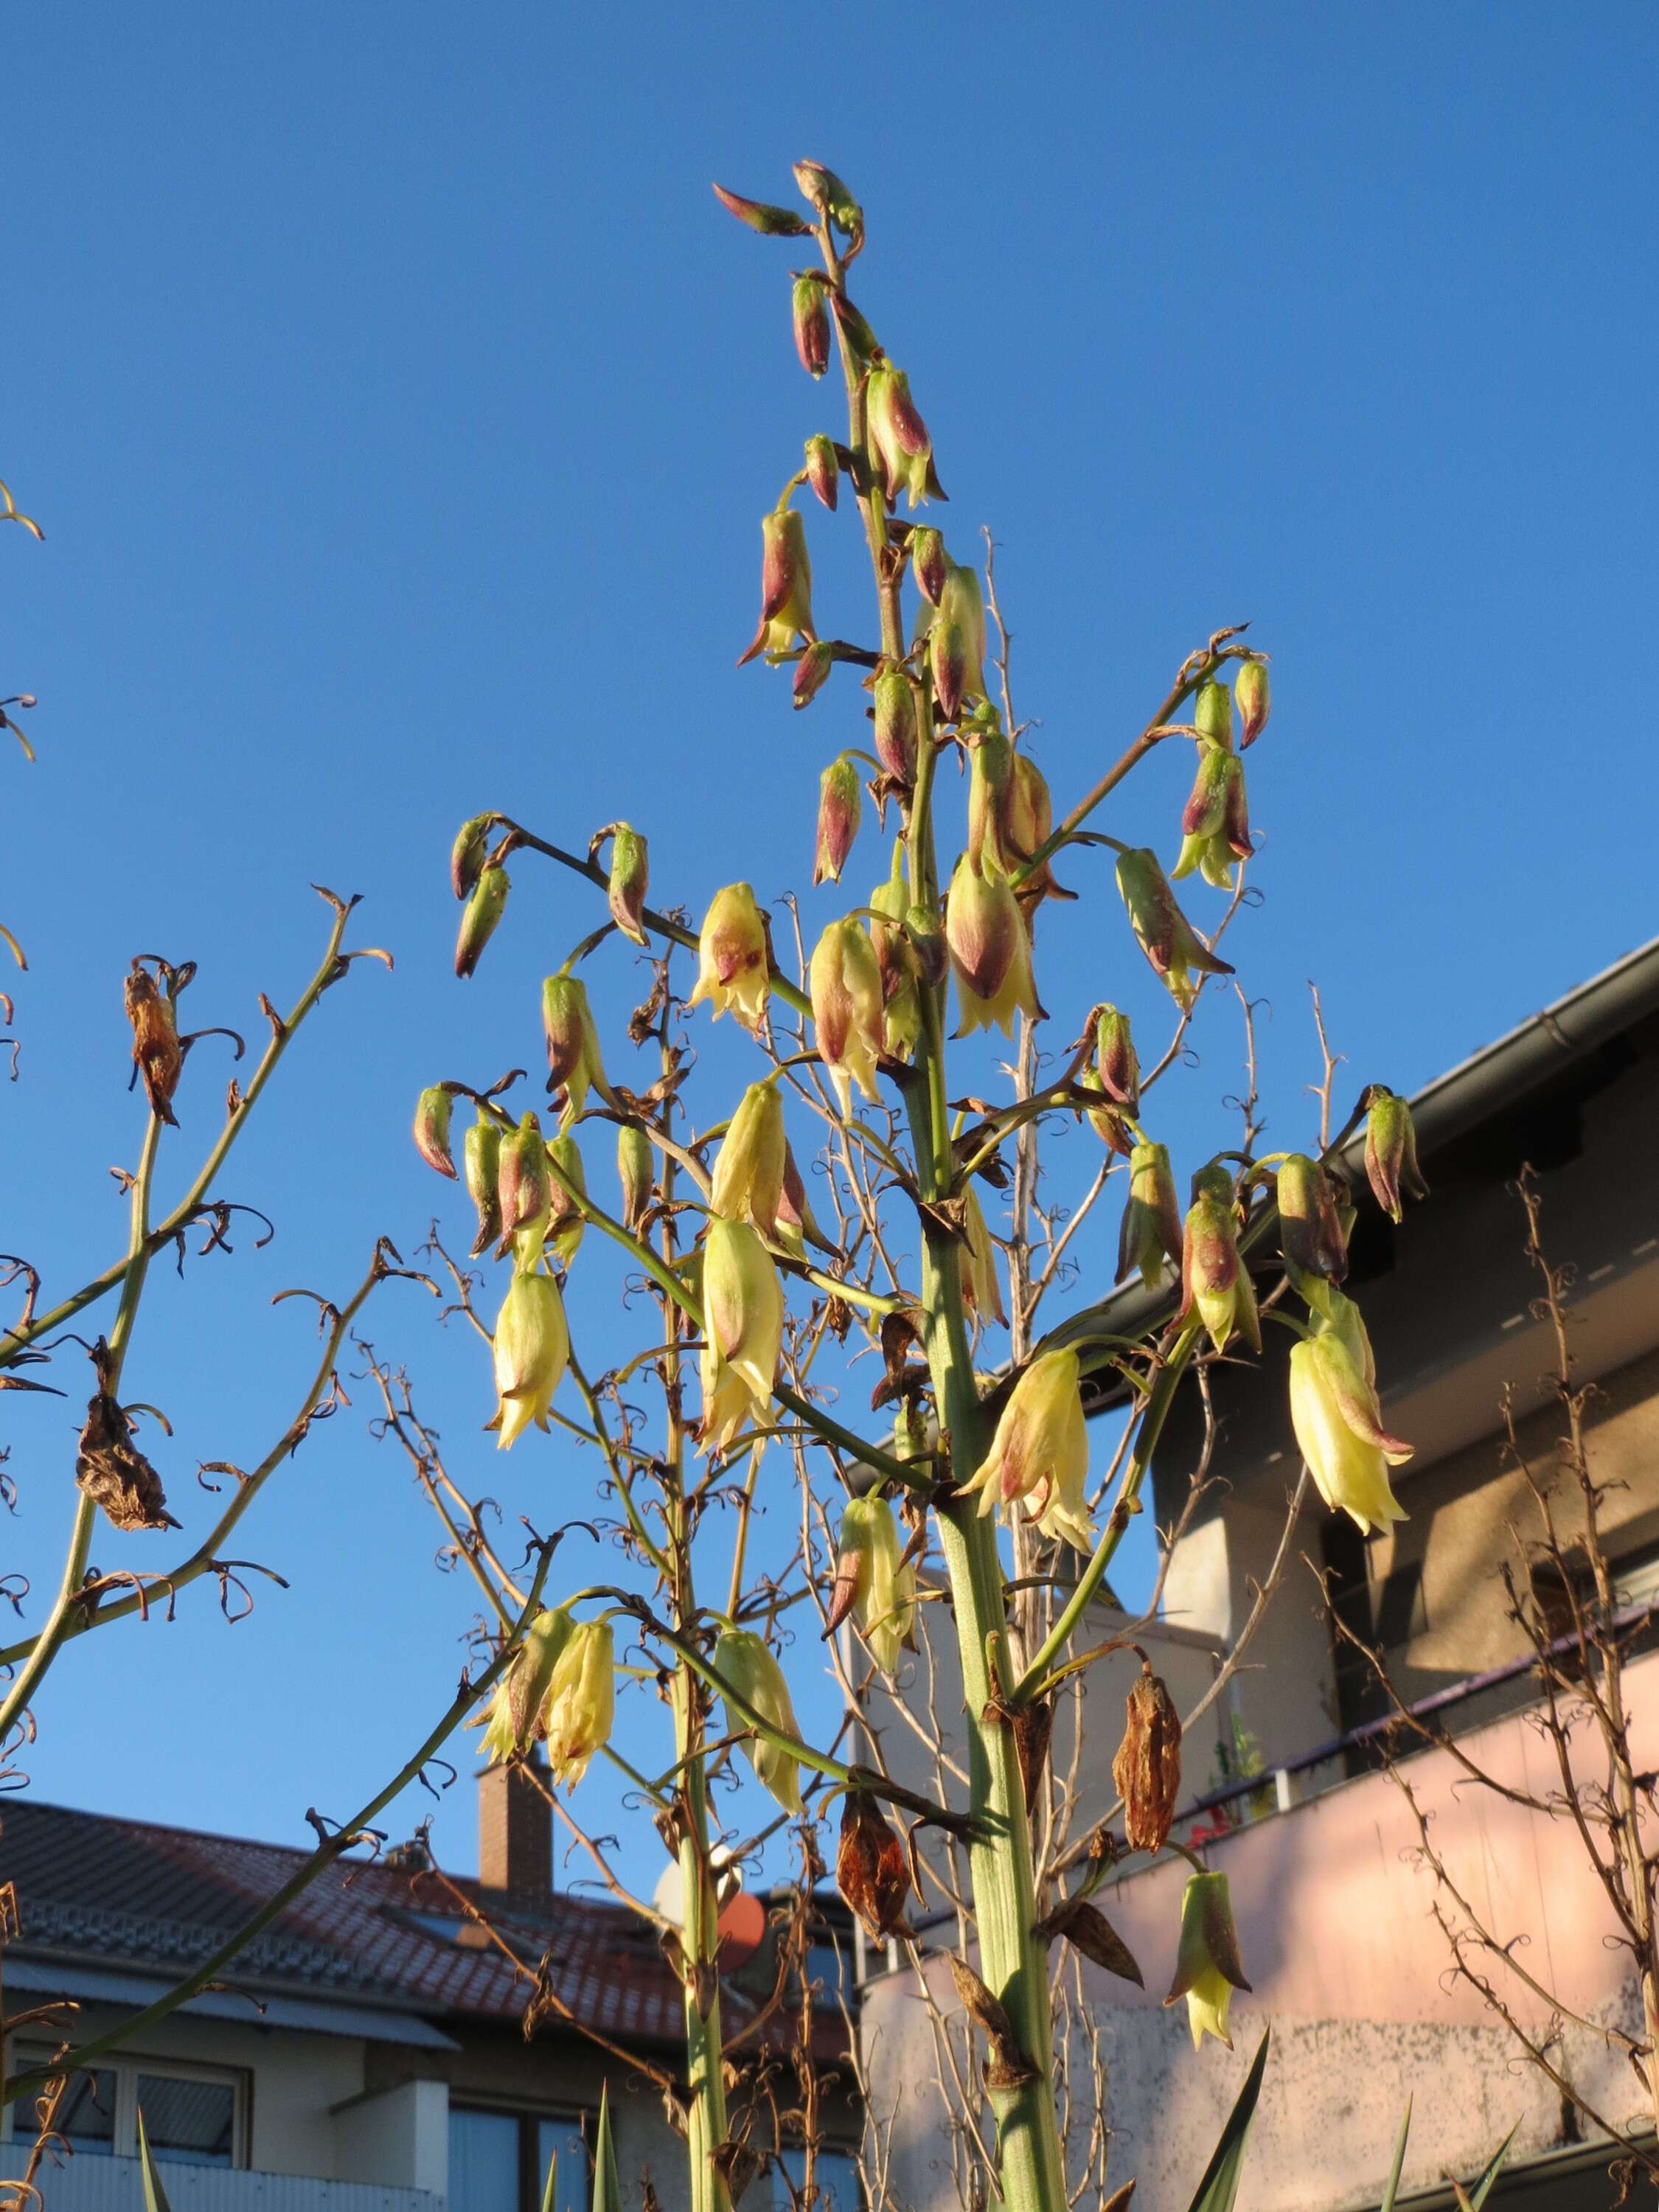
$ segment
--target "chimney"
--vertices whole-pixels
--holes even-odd
[[[535,1782],[519,1767],[497,1764],[484,1770],[479,1777],[479,1878],[482,1887],[505,1893],[511,1901],[526,1905],[546,1905],[552,1894],[552,1816],[550,1805]],[[547,1770],[537,1761],[538,1778],[545,1787]]]

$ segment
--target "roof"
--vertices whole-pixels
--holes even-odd
[[[1419,1090],[1410,1099],[1419,1159],[1425,1162],[1488,1119],[1564,1076],[1618,1035],[1659,1011],[1659,938],[1655,938]],[[1060,1346],[1093,1333],[1139,1337],[1174,1310],[1173,1291],[1149,1291],[1137,1277],[1058,1326],[1047,1342]],[[1336,1155],[1363,1195],[1364,1128],[1362,1122]],[[1089,1412],[1121,1401],[1125,1391],[1113,1389],[1109,1376]]]
[[[0,1881],[15,1884],[21,1926],[6,1951],[6,1972],[33,1989],[84,1981],[89,1969],[132,1977],[128,2002],[143,2003],[206,1960],[305,1863],[308,1851],[82,1812],[19,1798],[8,1802],[0,1829]],[[418,2023],[519,2025],[532,1988],[504,1956],[488,1947],[428,1870],[346,1856],[326,1869],[235,1960],[225,1984],[255,1999],[304,1997],[305,2019],[284,2004],[289,2024],[323,2026],[326,2008],[341,2021],[334,2032],[443,2045],[452,2037],[406,2032]],[[536,1911],[453,1876],[454,1887],[481,1905],[532,1971],[545,1954],[551,1994],[579,2026],[625,2044],[677,2045],[684,2039],[684,1996],[648,1926],[619,1904],[557,1894]],[[732,2029],[754,2015],[764,1996],[725,1983]],[[831,2015],[818,2009],[829,2061],[841,2046]],[[793,2033],[783,2014],[773,2026]]]

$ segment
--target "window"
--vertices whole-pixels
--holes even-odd
[[[813,2212],[860,2212],[862,2202],[856,2158],[848,2151],[821,2148],[815,2160],[815,2178],[818,2193]],[[772,2212],[793,2212],[789,2182],[798,2192],[805,2185],[805,2155],[799,2149],[786,2149],[772,2172]]]
[[[147,2136],[159,2162],[231,2168],[246,2166],[246,2081],[240,2073],[174,2062],[123,2057],[73,2077],[60,2112],[58,2127],[77,2154],[137,2156],[137,2117],[142,2109]],[[10,2071],[16,2073],[46,2064],[52,2055],[46,2049],[19,2046],[9,2057]]]
[[[555,2212],[586,2212],[589,2201],[589,2155],[580,2118],[452,2107],[449,2120],[449,2212],[541,2212],[549,2165],[557,2156]]]

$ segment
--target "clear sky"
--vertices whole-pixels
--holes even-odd
[[[303,1310],[264,1302],[295,1282],[343,1295],[385,1230],[411,1251],[434,1204],[462,1212],[412,1155],[407,1121],[422,1082],[536,1065],[538,980],[599,915],[583,886],[522,862],[505,928],[470,987],[454,982],[445,856],[459,819],[493,805],[573,845],[620,815],[651,836],[653,895],[691,907],[745,873],[765,898],[809,881],[817,772],[861,727],[848,684],[792,720],[781,678],[732,667],[756,617],[757,519],[837,398],[801,375],[788,337],[787,246],[750,238],[717,210],[709,180],[787,199],[793,158],[829,161],[862,196],[871,240],[854,287],[933,430],[955,552],[994,527],[1020,708],[1062,806],[1113,760],[1209,630],[1246,617],[1274,662],[1274,719],[1248,763],[1264,902],[1232,942],[1261,1018],[1270,1144],[1308,1139],[1311,975],[1357,1083],[1415,1086],[1652,934],[1641,672],[1655,609],[1654,12],[1315,9],[774,10],[347,9],[8,11],[5,26],[7,244],[0,471],[48,539],[0,531],[0,692],[33,690],[38,766],[0,760],[9,824],[1,915],[26,941],[18,1083],[1,1085],[0,1247],[35,1257],[58,1294],[116,1255],[125,1212],[106,1170],[137,1152],[119,982],[136,951],[200,961],[190,1017],[258,1029],[255,994],[291,1000],[323,944],[313,880],[364,895],[358,939],[393,951],[325,1003],[226,1182],[277,1223],[271,1247],[158,1270],[125,1382],[174,1423],[153,1446],[190,1541],[211,1524],[197,1460],[256,1461],[296,1401],[313,1346]],[[32,1784],[55,1800],[303,1843],[306,1807],[343,1816],[403,1760],[453,1689],[471,1600],[431,1569],[437,1530],[354,1398],[274,1481],[237,1545],[289,1579],[231,1630],[209,1589],[70,1650],[40,1699]],[[429,1301],[394,1287],[369,1314],[376,1346],[408,1364],[465,1479],[544,1528],[590,1509],[591,1471],[548,1441],[489,1460],[483,1352],[436,1330]],[[1061,1045],[1097,997],[1163,1023],[1098,854],[1060,870],[1087,898],[1042,923],[1038,975]],[[84,1365],[66,1346],[60,1400],[2,1400],[18,1498],[0,1564],[51,1589],[67,1527]],[[1182,1175],[1222,1142],[1241,1070],[1237,1012],[1218,1001],[1160,1120]],[[868,569],[848,513],[810,518],[823,626],[865,635]],[[1191,761],[1173,746],[1131,785],[1107,826],[1171,858]],[[210,1042],[190,1068],[164,1186],[217,1126],[228,1064]],[[648,1885],[658,1847],[596,1770],[581,1803]],[[463,1786],[438,1814],[441,1854],[473,1864],[474,1806]],[[99,1533],[99,1565],[161,1566],[178,1541]],[[614,945],[592,967],[613,1041],[635,977]],[[1104,1286],[1116,1204],[1091,1241],[1075,1300]],[[615,1284],[595,1265],[587,1326],[615,1343]],[[803,1717],[825,1715],[811,1648],[790,1660]],[[698,1027],[708,1070],[734,1091],[748,1062]],[[854,899],[885,872],[869,829],[848,877]],[[643,1698],[624,1709],[646,1763],[664,1723]],[[1093,1164],[1076,1139],[1054,1154],[1068,1180]]]

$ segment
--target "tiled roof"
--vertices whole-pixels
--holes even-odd
[[[309,1854],[296,1850],[70,1810],[21,1798],[8,1801],[0,1817],[0,1881],[15,1884],[20,1917],[17,1949],[32,1956],[182,1975],[210,1954],[298,1869]],[[364,2000],[446,2021],[518,2022],[532,1990],[497,1951],[462,1940],[462,1919],[438,1882],[416,1869],[346,1857],[322,1875],[226,1971],[238,1986]],[[684,1996],[647,1926],[618,1905],[556,1894],[543,1912],[483,1893],[475,1881],[457,1881],[462,1893],[480,1903],[532,1970],[545,1954],[553,1995],[582,2026],[623,2042],[678,2045],[684,2034]],[[754,2016],[757,1997],[727,1983],[728,2033]],[[842,2038],[832,2014],[819,2014],[830,2058]]]

